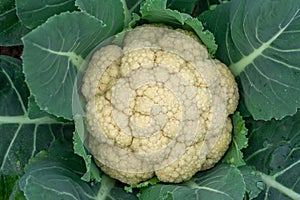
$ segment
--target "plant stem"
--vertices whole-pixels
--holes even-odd
[[[104,174],[102,177],[101,184],[100,188],[97,195],[96,200],[103,200],[107,199],[108,196],[111,196],[109,194],[111,190],[114,186],[116,181],[108,176]]]
[[[33,119],[31,119],[24,115],[25,116],[21,115],[23,116],[0,116],[0,124],[69,124],[67,123],[58,121],[52,118],[48,117],[44,117]]]
[[[291,189],[287,187],[276,181],[276,179],[272,176],[267,175],[263,173],[260,174],[263,181],[266,185],[275,189],[284,194],[292,199],[300,199],[300,194],[297,193]]]

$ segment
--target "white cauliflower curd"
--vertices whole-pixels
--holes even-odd
[[[160,181],[177,183],[190,179],[196,172],[213,167],[225,153],[231,141],[232,124],[228,116],[234,112],[237,106],[239,96],[236,82],[227,67],[219,61],[209,58],[207,50],[196,36],[190,32],[159,25],[144,25],[127,32],[122,45],[108,45],[94,51],[83,79],[82,92],[86,100],[86,124],[88,132],[86,140],[87,147],[93,156],[98,166],[110,176],[128,184],[141,182],[156,175]]]

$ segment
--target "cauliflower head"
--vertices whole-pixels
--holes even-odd
[[[127,32],[121,45],[107,45],[95,51],[91,57],[84,75],[81,89],[86,101],[86,125],[88,132],[86,139],[86,145],[100,168],[112,177],[129,184],[144,181],[156,175],[160,181],[177,183],[190,179],[196,172],[213,167],[225,153],[231,141],[232,124],[228,116],[234,112],[237,106],[239,97],[236,83],[233,76],[226,66],[219,61],[209,58],[207,50],[201,42],[193,33],[179,29],[175,29],[162,25],[144,25]]]

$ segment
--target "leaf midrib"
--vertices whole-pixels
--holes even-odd
[[[108,175],[103,175],[101,182],[101,186],[95,199],[98,200],[104,200],[109,196],[110,196],[109,194],[111,190],[114,186],[115,184],[115,180],[107,176]]]
[[[58,121],[55,119],[47,116],[33,119],[30,119],[28,116],[24,115],[21,115],[17,116],[0,116],[0,124],[38,124],[36,125],[45,124],[67,124],[66,122],[62,122]]]
[[[255,59],[261,55],[263,51],[270,47],[271,44],[282,34],[295,18],[299,11],[299,9],[298,9],[293,16],[286,25],[282,28],[271,38],[266,42],[262,44],[259,48],[252,50],[254,51],[247,56],[245,56],[237,62],[230,65],[229,68],[231,71],[235,76],[239,76],[246,68],[248,65],[252,63]]]
[[[263,173],[260,173],[260,175],[264,183],[269,187],[271,187],[275,189],[281,193],[293,199],[300,199],[300,194],[285,186],[280,183],[276,180],[274,176],[270,176]]]
[[[79,71],[80,67],[84,60],[81,56],[81,55],[76,54],[76,52],[72,51],[56,51],[42,46],[36,43],[32,42],[32,45],[38,48],[51,54],[57,55],[65,57],[67,57],[69,61],[73,62],[72,63]]]

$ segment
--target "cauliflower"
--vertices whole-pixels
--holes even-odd
[[[225,153],[231,141],[232,124],[228,116],[234,112],[237,106],[239,96],[236,82],[227,67],[219,61],[210,59],[207,50],[193,33],[160,25],[143,25],[126,33],[122,46],[114,45],[107,45],[95,51],[90,60],[82,81],[82,93],[86,100],[86,124],[88,132],[86,139],[86,146],[92,154],[97,165],[106,173],[112,177],[129,184],[136,183],[147,180],[156,175],[160,181],[177,183],[190,179],[196,172],[213,167]]]

